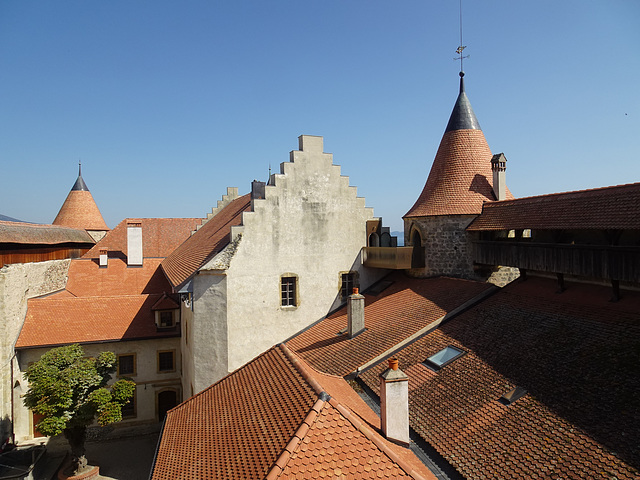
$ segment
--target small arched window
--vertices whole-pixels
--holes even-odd
[[[369,247],[376,247],[380,246],[379,235],[375,232],[374,232],[369,235],[368,244]]]
[[[411,237],[412,245],[413,246],[411,268],[423,268],[425,265],[424,255],[424,251],[420,234],[418,230],[414,230]]]

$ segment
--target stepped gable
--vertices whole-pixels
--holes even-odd
[[[229,244],[231,227],[241,224],[243,212],[248,211],[251,207],[251,195],[247,194],[233,200],[187,239],[164,260],[161,265],[166,277],[174,287],[178,287],[188,280],[194,273],[216,254]]]
[[[485,204],[481,215],[474,219],[466,230],[473,231],[480,231],[522,229],[593,230],[597,229],[636,230],[640,229],[640,217],[636,214],[640,203],[640,183],[623,185],[521,198]]]
[[[78,177],[56,217],[52,224],[72,228],[96,231],[107,231],[109,230],[88,188],[81,175],[80,167]]]
[[[416,217],[442,215],[453,215],[480,214],[484,202],[496,200],[492,187],[493,175],[490,162],[492,154],[465,91],[464,84],[464,73],[460,72],[460,92],[439,147],[426,183],[422,192],[417,201],[404,217]],[[507,199],[514,198],[507,188]]]
[[[238,479],[351,478],[370,479],[391,478],[396,479],[435,480],[435,476],[406,448],[397,445],[379,435],[379,418],[349,386],[344,379],[321,374],[313,370],[285,346],[272,348],[221,380],[168,412],[155,460],[151,480],[164,480],[183,478]]]

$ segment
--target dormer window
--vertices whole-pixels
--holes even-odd
[[[164,293],[160,299],[153,305],[152,309],[154,312],[156,326],[159,330],[164,329],[173,329],[179,321],[180,315],[180,305],[177,298]]]
[[[425,360],[425,364],[435,370],[439,370],[445,366],[451,363],[465,354],[466,352],[456,347],[450,345],[445,348],[439,351]]]
[[[175,320],[175,310],[164,310],[162,311],[156,311],[156,323],[159,328],[170,328],[174,327],[176,323]]]

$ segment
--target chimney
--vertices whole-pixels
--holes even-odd
[[[364,316],[365,298],[363,295],[359,294],[359,288],[353,288],[353,293],[347,299],[348,332],[349,338],[353,338],[365,329],[365,320]]]
[[[251,194],[251,198],[252,200],[257,199],[264,199],[265,197],[265,182],[254,180],[251,185],[252,189]]]
[[[108,263],[108,249],[102,247],[99,251],[99,266],[102,267],[107,267]]]
[[[499,201],[506,199],[506,163],[507,159],[502,152],[493,156],[491,160],[491,166],[493,173],[493,189],[496,199]]]
[[[408,446],[410,441],[409,436],[408,382],[408,376],[398,368],[398,359],[389,359],[389,368],[380,375],[380,392],[381,424],[382,430],[387,439],[404,446]]]
[[[127,262],[128,266],[142,266],[143,262],[142,233],[142,227],[140,222],[127,222]]]

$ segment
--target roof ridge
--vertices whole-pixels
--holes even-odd
[[[483,208],[486,206],[499,206],[515,202],[518,203],[526,203],[523,201],[532,200],[540,200],[560,196],[568,196],[574,194],[580,194],[613,189],[621,189],[635,187],[640,188],[640,182],[635,183],[614,185],[577,190],[566,191],[564,192],[555,192],[546,194],[534,195],[525,197],[521,197],[499,201],[492,201],[483,203]]]
[[[321,395],[316,401],[296,431],[293,437],[282,452],[265,478],[268,480],[274,480],[278,478],[290,460],[292,455],[299,446],[301,442],[306,436],[317,419],[320,412],[328,401],[326,399],[328,396]]]
[[[312,377],[306,368],[301,362],[299,358],[291,351],[285,343],[282,343],[278,345],[287,358],[294,366],[298,371],[303,378],[314,390],[318,395],[328,395],[316,379]]]

